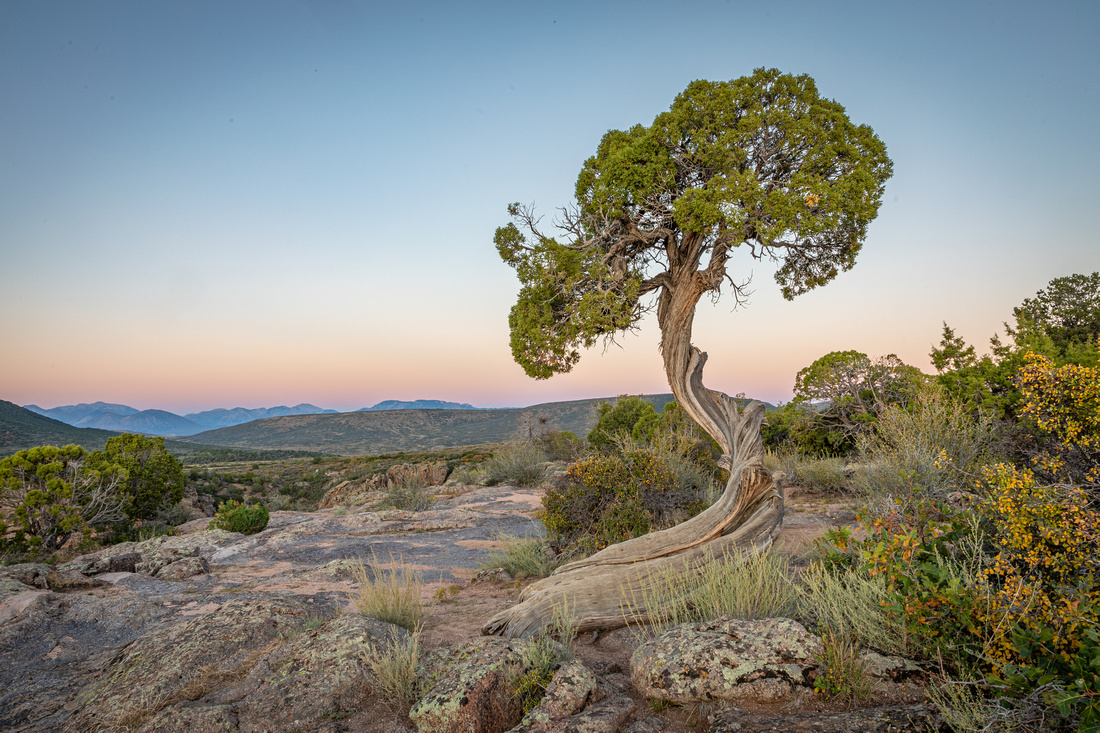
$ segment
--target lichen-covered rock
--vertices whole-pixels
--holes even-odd
[[[629,696],[618,693],[611,693],[601,701],[589,704],[582,712],[572,716],[553,721],[542,730],[546,733],[616,733],[636,708],[636,704]]]
[[[538,705],[524,716],[519,726],[512,729],[512,733],[524,733],[545,730],[551,723],[576,714],[581,711],[589,700],[595,696],[599,688],[595,674],[584,665],[576,660],[570,660],[563,663],[555,673]]]
[[[503,567],[497,568],[489,568],[478,571],[469,582],[472,584],[477,584],[485,582],[514,582],[513,576]]]
[[[927,678],[927,672],[913,661],[900,657],[883,655],[870,650],[863,650],[860,655],[866,672],[873,677],[882,680],[891,682],[922,681]]]
[[[205,558],[199,557],[188,557],[176,561],[164,566],[156,573],[156,577],[163,580],[180,581],[199,575],[209,573],[210,567]]]
[[[229,730],[253,733],[290,730],[319,731],[329,724],[334,713],[356,710],[369,692],[369,672],[362,652],[370,644],[383,646],[408,634],[404,629],[356,614],[345,614],[313,630],[304,631],[275,646],[258,658],[243,679],[230,680],[228,685],[208,692],[193,703],[178,702],[160,712],[139,730],[143,733],[165,732],[180,730],[211,732]]]
[[[56,569],[49,572],[46,577],[46,581],[49,588],[54,591],[60,592],[78,590],[84,590],[105,585],[103,581],[95,578],[86,576],[73,570],[66,570]]]
[[[520,652],[525,642],[494,637],[477,637],[455,646],[433,652],[423,664],[423,677],[428,681],[429,691],[412,709],[409,716],[421,733],[500,733],[518,725],[522,716],[522,703],[514,694],[514,681],[523,673],[524,665]]]
[[[24,585],[44,590],[48,588],[47,579],[48,574],[54,569],[50,566],[42,563],[22,563],[0,568],[0,579],[10,579]]]
[[[916,704],[869,708],[843,712],[790,714],[777,716],[753,714],[734,708],[720,710],[709,717],[709,733],[925,733],[939,729],[939,718],[933,707],[927,704]]]
[[[763,619],[755,620],[722,618],[714,621],[679,625],[637,648],[631,658],[632,681],[637,689],[648,698],[680,703],[725,699],[755,698],[773,700],[788,694],[797,686],[810,684],[810,674],[816,667],[814,660],[822,649],[820,640],[795,621],[788,619]]]
[[[160,710],[138,729],[139,733],[173,733],[177,731],[186,731],[190,733],[234,733],[239,730],[238,723],[240,721],[230,705],[202,706],[179,704]]]
[[[58,572],[75,571],[88,576],[116,572],[138,572],[154,575],[163,567],[186,557],[202,557],[209,560],[220,548],[244,538],[242,534],[213,529],[180,536],[170,535],[159,536],[140,542],[126,542],[111,546],[97,552],[84,555],[57,566]]]
[[[243,678],[272,644],[300,630],[318,612],[316,607],[296,598],[237,598],[210,608],[197,608],[198,613],[158,633],[146,634],[129,645],[113,660],[100,680],[81,693],[83,707],[71,722],[76,730],[109,728],[151,706],[149,701],[196,700],[230,680]]]

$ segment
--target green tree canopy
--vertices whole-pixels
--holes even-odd
[[[126,470],[99,451],[91,453],[76,444],[64,447],[44,446],[18,452],[0,461],[0,543],[9,525],[17,529],[17,539],[51,551],[60,548],[74,533],[83,531],[87,527],[101,527],[122,520],[124,496],[121,488],[126,478]]]
[[[981,408],[1001,418],[1014,418],[1022,397],[1014,376],[1023,367],[1027,353],[1041,354],[1057,365],[1100,367],[1100,272],[1089,275],[1076,274],[1051,280],[1046,287],[1014,309],[1015,327],[1004,324],[1012,342],[1004,342],[995,334],[990,340],[990,354],[981,356],[944,322],[940,344],[931,348],[930,357],[939,374],[938,379],[948,395],[961,400],[972,408]]]
[[[181,462],[167,451],[164,438],[128,433],[111,438],[107,441],[104,451],[109,460],[123,466],[127,473],[125,491],[127,495],[126,512],[130,519],[150,518],[162,507],[179,502],[183,497],[186,478]]]
[[[775,278],[787,299],[824,284],[854,264],[893,168],[884,145],[868,126],[852,124],[841,105],[820,96],[811,77],[759,68],[751,75],[728,82],[693,81],[651,125],[609,131],[582,168],[575,188],[576,202],[557,224],[560,240],[542,232],[532,206],[509,205],[513,222],[497,230],[494,240],[502,259],[516,270],[523,286],[510,316],[513,356],[531,377],[543,378],[572,369],[583,347],[633,326],[647,309],[645,295],[656,292],[663,353],[669,375],[687,363],[695,304],[705,292],[717,298],[726,283],[739,301],[747,291],[725,271],[734,249],[746,247],[754,258],[779,262]]]
[[[1047,287],[1038,291],[1034,298],[1027,298],[1013,312],[1017,322],[1017,330],[1031,325],[1045,333],[1052,341],[1059,354],[1065,354],[1074,347],[1087,346],[1095,347],[1100,336],[1100,272],[1094,272],[1089,275],[1076,274],[1051,280]]]

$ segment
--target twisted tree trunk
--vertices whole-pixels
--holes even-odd
[[[724,453],[719,463],[731,473],[722,497],[711,507],[682,524],[608,547],[585,559],[562,566],[554,574],[525,588],[517,605],[493,617],[482,627],[482,634],[521,637],[536,633],[550,621],[554,607],[567,604],[569,612],[576,617],[578,631],[615,628],[629,624],[644,624],[648,620],[643,601],[650,587],[669,571],[693,573],[709,558],[735,553],[748,554],[767,549],[779,532],[783,514],[783,495],[762,463],[763,450],[760,431],[765,405],[754,400],[742,410],[732,398],[702,386],[702,371],[707,355],[690,345],[691,325],[697,294],[685,314],[686,301],[676,304],[662,297],[658,314],[662,329],[662,351],[673,392],[685,411],[718,442]]]

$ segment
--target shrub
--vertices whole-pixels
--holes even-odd
[[[556,461],[571,461],[576,460],[584,454],[584,444],[572,431],[551,431],[537,438],[537,444],[550,459]]]
[[[681,491],[679,478],[668,461],[652,450],[632,450],[622,454],[597,454],[572,464],[563,478],[544,495],[541,517],[556,548],[575,546],[582,552],[589,553],[615,543],[645,534],[655,525],[670,524],[677,517],[699,511],[703,506],[701,493],[695,490]]]
[[[1014,379],[1021,392],[1020,416],[1031,422],[1041,435],[1043,445],[1032,458],[1032,465],[1050,480],[1090,485],[1100,494],[1100,369],[1070,364],[1059,367],[1045,357],[1030,353]]]
[[[355,602],[358,610],[363,615],[400,626],[414,632],[419,629],[423,614],[423,606],[420,599],[421,581],[419,575],[402,568],[392,567],[388,570],[380,568],[377,558],[373,556],[372,563],[373,573],[369,572],[361,560],[351,567],[353,576],[359,586]]]
[[[255,534],[265,529],[269,521],[269,512],[266,506],[261,504],[253,505],[243,504],[235,500],[230,500],[219,507],[215,517],[210,523],[210,527],[232,532],[237,532],[247,535]]]
[[[616,437],[626,435],[645,440],[650,437],[659,424],[659,418],[653,405],[638,396],[622,395],[613,403],[600,403],[596,405],[597,423],[587,435],[587,442],[593,447],[600,450],[607,450],[613,447]]]
[[[379,502],[380,506],[410,511],[420,511],[430,508],[436,500],[431,488],[420,476],[411,476],[390,484]]]
[[[988,460],[994,437],[991,417],[970,412],[960,403],[945,397],[938,388],[929,387],[918,393],[909,410],[891,404],[882,411],[875,431],[861,435],[858,442],[861,463],[853,478],[855,485],[873,500],[910,502],[920,497],[942,500],[952,491],[973,486],[972,478]]]
[[[57,550],[74,535],[124,520],[126,497],[124,490],[127,470],[98,450],[92,454],[76,444],[62,448],[47,446],[21,451],[0,461],[0,541],[16,550],[25,545],[32,549]],[[13,540],[4,540],[10,525],[16,529]]]
[[[984,498],[975,497],[964,510],[924,499],[864,523],[869,537],[858,542],[837,534],[838,550],[828,561],[884,580],[888,591],[886,610],[902,623],[924,657],[939,659],[949,673],[981,676],[996,698],[978,712],[991,718],[987,730],[1030,725],[1027,720],[1046,719],[1044,730],[1067,726],[1090,731],[1100,725],[1100,533],[1100,512],[1081,487],[1039,484],[1031,472],[1002,464],[985,471]],[[976,715],[970,702],[944,698],[941,702],[965,717]]]
[[[787,464],[788,475],[787,483],[796,485],[807,491],[825,494],[841,494],[852,486],[851,472],[845,459],[837,457],[816,458],[810,457],[796,457]]]
[[[484,465],[484,480],[486,485],[506,484],[525,487],[538,485],[544,479],[546,456],[542,450],[535,445],[528,443],[519,443],[505,448],[492,456]]]

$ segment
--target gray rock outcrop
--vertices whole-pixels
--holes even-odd
[[[816,668],[815,658],[822,650],[820,640],[795,621],[788,619],[767,619],[755,620],[722,618],[715,621],[680,625],[639,646],[631,657],[631,675],[635,688],[647,698],[679,703],[751,698],[764,701],[779,699],[793,693],[796,687],[812,684],[811,674]]]

